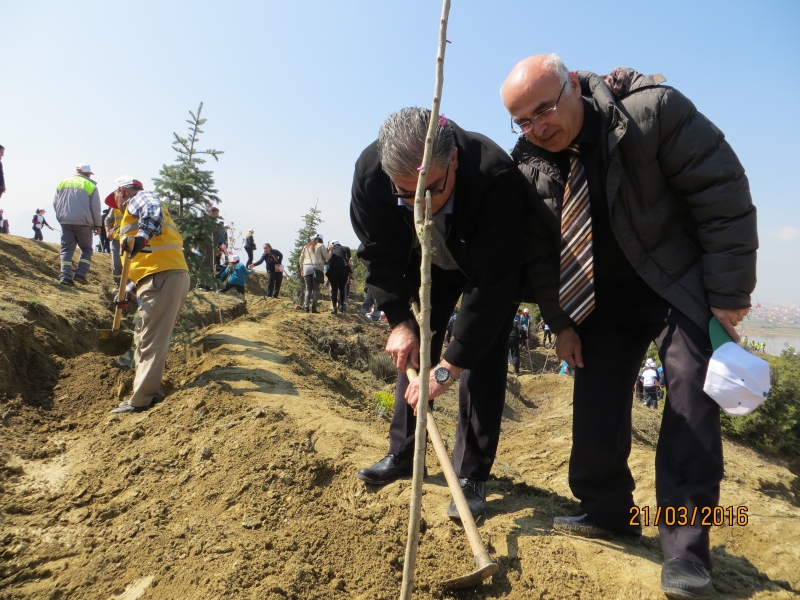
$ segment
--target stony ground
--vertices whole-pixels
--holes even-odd
[[[386,340],[386,328],[352,315],[309,315],[295,312],[289,301],[267,300],[251,292],[245,305],[240,297],[196,294],[186,318],[207,326],[198,332],[187,326],[168,363],[166,400],[146,413],[118,416],[107,413],[129,389],[132,373],[110,358],[92,351],[93,328],[111,323],[104,292],[109,280],[98,259],[88,287],[65,291],[52,282],[54,249],[25,241],[0,243],[0,331],[3,385],[0,401],[0,599],[219,599],[386,599],[398,597],[407,526],[410,480],[402,480],[381,488],[354,479],[355,470],[384,456],[389,423],[376,413],[374,393],[393,389],[391,382],[377,380],[366,366]],[[552,532],[552,516],[579,513],[566,481],[570,446],[571,379],[552,374],[552,352],[535,351],[523,361],[523,377],[510,376],[502,438],[492,480],[487,484],[488,511],[479,522],[481,535],[501,568],[492,580],[473,590],[443,593],[436,584],[474,569],[464,532],[444,515],[450,495],[432,449],[429,453],[415,598],[664,598],[658,589],[661,552],[653,526],[640,541],[582,539]],[[794,466],[726,441],[726,473],[721,504],[748,507],[748,525],[715,527],[712,531],[716,598],[792,598],[800,595],[800,483]],[[659,421],[657,413],[637,406],[634,411],[634,443],[630,463],[637,481],[636,503],[654,507],[653,461]],[[452,393],[436,406],[436,417],[448,445],[452,447],[456,404]]]

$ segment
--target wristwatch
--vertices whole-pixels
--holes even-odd
[[[455,380],[450,373],[447,368],[439,364],[434,370],[434,378],[437,383],[442,384],[447,384]]]

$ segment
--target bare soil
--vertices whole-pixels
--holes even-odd
[[[354,479],[355,470],[384,457],[389,423],[375,413],[375,392],[392,390],[392,383],[376,379],[367,369],[368,357],[384,345],[388,330],[354,315],[306,314],[295,311],[290,301],[263,298],[263,277],[250,278],[246,305],[240,296],[194,293],[185,318],[204,329],[185,328],[185,344],[176,344],[168,361],[166,400],[145,413],[112,416],[107,412],[128,392],[133,372],[93,350],[93,328],[109,326],[107,257],[95,257],[89,286],[64,290],[55,280],[58,254],[52,246],[0,235],[0,579],[0,599],[287,599],[387,599],[399,596],[411,481],[404,479],[380,488]],[[437,582],[473,571],[472,555],[462,530],[444,515],[450,496],[433,452],[429,451],[415,598],[516,599],[543,598],[664,598],[658,588],[662,557],[655,527],[648,527],[642,540],[590,540],[553,533],[552,516],[580,512],[566,482],[571,432],[571,378],[550,374],[556,364],[552,351],[538,350],[523,356],[523,376],[510,375],[501,442],[492,479],[487,483],[488,511],[479,522],[482,537],[502,569],[487,583],[469,591],[441,592]],[[715,598],[792,598],[800,596],[800,486],[795,465],[725,441],[726,469],[721,505],[748,507],[748,525],[712,528]],[[660,415],[636,405],[631,468],[637,481],[636,503],[655,506],[653,463]],[[446,442],[452,448],[457,400],[451,391],[434,411]]]

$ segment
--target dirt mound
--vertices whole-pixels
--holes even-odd
[[[0,404],[0,507],[0,599],[110,598],[387,599],[398,596],[407,526],[410,480],[402,480],[383,487],[365,485],[353,477],[356,470],[381,458],[386,450],[388,423],[375,412],[375,392],[392,390],[392,383],[378,380],[363,363],[386,343],[387,329],[355,315],[311,315],[295,311],[289,302],[261,297],[249,289],[246,315],[207,328],[186,346],[177,343],[168,360],[167,398],[148,412],[130,415],[107,414],[130,385],[131,372],[93,351],[69,357],[51,357],[55,377],[43,402],[32,404],[17,396]],[[510,377],[501,440],[492,480],[487,484],[488,511],[479,524],[483,538],[502,569],[491,581],[473,590],[442,594],[436,582],[472,571],[472,557],[463,532],[444,515],[450,495],[432,450],[428,453],[416,598],[659,598],[660,546],[652,525],[640,541],[582,539],[553,533],[552,516],[579,511],[566,483],[571,431],[571,378],[540,373],[552,352],[533,352],[521,378]],[[726,441],[727,476],[722,486],[722,504],[748,507],[749,524],[713,528],[716,598],[790,598],[800,591],[800,510],[795,493],[798,478],[782,463]],[[636,502],[654,506],[653,458],[659,415],[637,405],[631,467],[637,480]],[[452,449],[457,401],[452,391],[436,403],[436,416],[447,445]],[[208,294],[197,301],[216,303]]]
[[[0,399],[19,396],[19,400],[32,405],[51,403],[54,383],[59,379],[62,365],[56,358],[71,358],[96,349],[95,329],[111,327],[113,316],[111,301],[116,293],[110,270],[110,255],[94,253],[87,285],[61,286],[58,280],[60,265],[59,246],[4,234],[0,240]],[[245,306],[238,294],[228,296],[191,291],[177,329],[191,339],[194,329],[219,321],[220,315],[225,321],[245,313]],[[252,291],[263,294],[266,278],[260,274],[250,278],[249,285]],[[131,329],[136,308],[132,306],[125,310],[122,327]]]

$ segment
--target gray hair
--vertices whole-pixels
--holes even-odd
[[[542,63],[542,68],[559,79],[564,87],[564,95],[570,95],[572,90],[569,84],[569,70],[566,66],[561,58],[555,53],[551,53],[547,55]]]
[[[391,177],[403,177],[418,173],[418,168],[422,163],[426,137],[431,111],[425,108],[409,107],[392,114],[381,126],[378,138],[378,147],[383,171]],[[432,151],[432,164],[446,168],[456,145],[454,127],[444,119],[440,119],[440,123],[436,130]],[[441,120],[446,121],[442,126]]]

